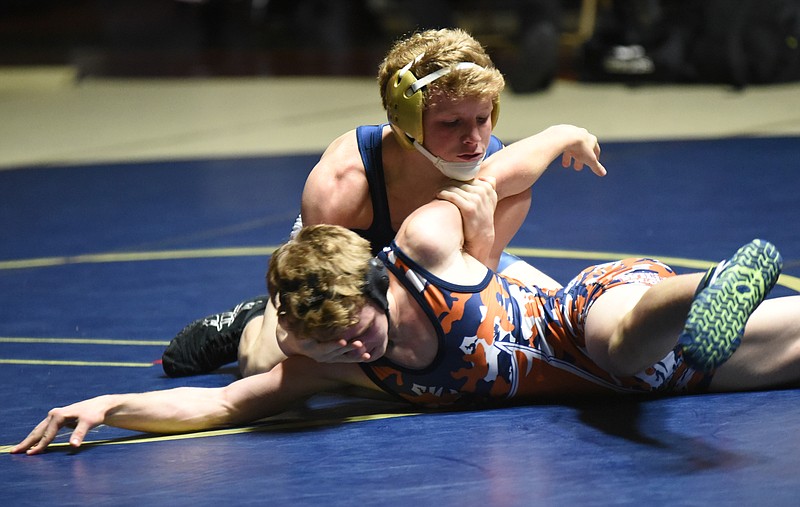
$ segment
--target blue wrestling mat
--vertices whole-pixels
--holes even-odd
[[[568,401],[474,412],[416,413],[399,404],[340,395],[320,396],[293,411],[253,426],[177,436],[146,435],[107,427],[96,428],[78,453],[67,449],[65,431],[45,456],[8,455],[8,446],[21,440],[52,408],[102,393],[139,391],[184,386],[222,386],[235,379],[235,367],[193,378],[168,379],[156,363],[169,339],[190,320],[226,309],[243,299],[263,292],[267,256],[286,238],[297,211],[304,178],[320,154],[295,156],[31,168],[1,171],[0,244],[0,381],[3,385],[0,436],[0,474],[7,505],[435,505],[439,507],[563,505],[796,505],[800,496],[800,444],[794,430],[800,420],[800,390],[792,390],[641,400]],[[512,244],[512,250],[563,283],[589,264],[631,255],[662,258],[680,272],[696,271],[723,258],[757,236],[775,243],[784,255],[785,271],[773,296],[800,292],[800,170],[800,137],[625,143],[603,143],[603,162],[610,174],[603,179],[553,166],[535,186],[533,210]]]

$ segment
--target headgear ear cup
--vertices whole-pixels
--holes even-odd
[[[387,268],[381,261],[376,258],[371,258],[368,264],[368,269],[366,275],[363,293],[377,303],[384,311],[388,312],[388,300],[387,293],[389,289],[389,277]]]
[[[410,70],[411,65],[421,59],[421,55],[395,73],[388,82],[386,91],[388,120],[400,144],[408,149],[412,149],[414,139],[421,145],[424,139],[423,124],[423,90],[426,85],[456,69],[461,69],[478,65],[471,62],[462,62],[455,65],[438,70],[418,80]],[[499,114],[499,97],[493,101],[491,119],[493,128],[496,126]]]
[[[413,149],[412,139],[421,143],[423,138],[422,115],[423,94],[422,90],[412,91],[412,85],[418,80],[411,71],[404,68],[397,71],[388,82],[386,93],[388,99],[387,104],[387,111],[388,119],[401,145],[408,149]]]

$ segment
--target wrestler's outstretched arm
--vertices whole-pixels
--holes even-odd
[[[46,418],[35,427],[25,439],[11,449],[12,453],[38,454],[45,450],[63,426],[74,428],[68,441],[73,448],[80,447],[89,431],[100,424],[149,433],[180,433],[247,423],[281,412],[290,404],[319,392],[344,386],[350,377],[360,384],[359,372],[348,369],[349,365],[340,365],[335,369],[319,365],[307,358],[289,358],[269,372],[244,378],[225,387],[217,388],[182,387],[168,390],[139,393],[104,395],[50,410]]]

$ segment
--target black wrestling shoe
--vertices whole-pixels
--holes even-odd
[[[239,342],[246,323],[254,313],[261,312],[266,308],[268,296],[260,297],[244,301],[229,311],[209,316],[193,322],[187,326],[173,338],[162,356],[162,366],[165,373],[171,377],[187,376],[208,373],[224,365],[237,360]]]

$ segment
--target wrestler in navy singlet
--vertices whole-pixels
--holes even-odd
[[[383,129],[387,124],[375,125],[360,126],[356,130],[358,148],[364,165],[371,198],[373,213],[373,222],[367,230],[352,230],[369,241],[374,255],[391,242],[396,234],[392,227],[385,184],[382,160],[382,141]],[[487,157],[503,148],[501,141],[493,135],[487,148]]]

